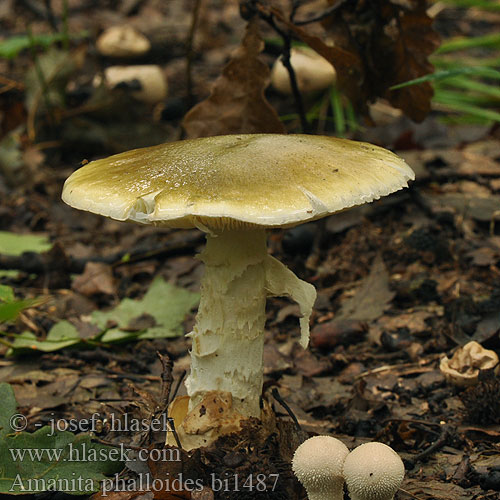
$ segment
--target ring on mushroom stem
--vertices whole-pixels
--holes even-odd
[[[201,300],[195,326],[190,335],[193,341],[191,372],[186,382],[190,401],[179,434],[184,448],[189,449],[208,444],[224,432],[233,432],[242,419],[260,416],[259,400],[262,389],[262,360],[266,296],[289,296],[300,305],[301,345],[306,348],[309,336],[309,318],[316,295],[314,287],[301,280],[266,251],[266,229],[293,226],[323,217],[346,208],[372,201],[405,187],[414,174],[404,161],[391,152],[369,144],[320,136],[264,134],[219,136],[175,142],[126,152],[89,163],[71,175],[65,183],[62,199],[71,206],[120,220],[171,227],[188,228],[196,227],[207,233],[207,248],[199,255],[206,267],[201,286]],[[207,404],[216,405],[212,421],[208,419]]]
[[[342,474],[344,461],[349,452],[348,448],[339,440],[330,436],[316,436],[305,440],[296,450],[292,462],[292,469],[297,478],[307,491],[308,496],[308,500],[343,500],[343,488],[344,480]]]

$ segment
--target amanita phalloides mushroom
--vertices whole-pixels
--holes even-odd
[[[404,465],[400,457],[391,447],[379,442],[369,442],[359,446],[347,455],[343,468],[343,474],[351,500],[393,500],[395,494],[400,487],[405,475]]]
[[[348,448],[339,440],[330,436],[316,436],[306,440],[295,451],[292,462],[292,469],[297,478],[307,491],[308,496],[308,500],[343,500],[343,488],[344,480],[342,474],[344,461],[349,452]]]
[[[313,286],[299,279],[281,263],[266,252],[266,229],[289,227],[320,218],[349,207],[371,201],[405,187],[414,174],[402,159],[385,149],[365,143],[320,136],[256,134],[221,136],[175,142],[126,152],[89,163],[71,175],[66,181],[62,197],[68,205],[119,220],[181,228],[198,228],[207,234],[207,246],[200,256],[206,267],[201,286],[201,299],[195,326],[192,332],[191,371],[186,383],[189,397],[189,412],[194,411],[208,397],[223,395],[225,407],[230,407],[234,418],[259,417],[263,378],[262,371],[266,297],[271,296],[289,296],[300,305],[301,346],[307,347],[309,335],[309,319],[316,294]],[[197,429],[188,432],[198,436],[192,445],[183,443],[187,448],[208,443]]]

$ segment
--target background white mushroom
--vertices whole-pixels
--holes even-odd
[[[326,89],[335,82],[336,77],[336,73],[332,64],[312,49],[305,47],[291,48],[290,59],[291,64],[294,70],[299,90],[303,92],[311,92]],[[281,93],[288,94],[292,93],[291,85],[288,71],[283,64],[281,58],[274,63],[271,74],[271,85]]]
[[[107,87],[111,89],[115,88],[121,84],[125,85],[133,97],[143,102],[150,104],[154,104],[162,101],[166,98],[168,89],[167,81],[163,71],[158,65],[131,65],[129,66],[113,66],[107,67],[104,71],[104,82]],[[94,79],[94,85],[100,85],[100,78]]]
[[[149,40],[141,33],[133,27],[129,25],[122,25],[120,26],[114,26],[107,29],[100,35],[96,42],[97,51],[102,55],[110,57],[136,57],[147,53],[151,47]]]
[[[404,465],[400,457],[391,447],[379,442],[371,442],[360,445],[347,455],[343,468],[343,474],[351,500],[392,500],[400,487],[405,475]]]
[[[315,436],[302,443],[296,450],[292,462],[292,469],[297,478],[302,484],[307,492],[309,500],[343,500],[343,488],[344,480],[342,476],[343,463],[349,452],[348,448],[339,440],[330,436]]]

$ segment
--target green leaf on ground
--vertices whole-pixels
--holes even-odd
[[[41,492],[51,490],[83,495],[98,491],[102,480],[108,475],[119,472],[122,467],[122,450],[91,442],[90,435],[86,434],[77,435],[66,431],[53,432],[50,426],[44,427],[33,433],[13,431],[9,425],[22,423],[24,417],[16,413],[16,403],[13,391],[9,384],[1,383],[0,388],[0,395],[2,402],[0,409],[0,478],[0,494],[16,495]]]
[[[13,349],[24,349],[39,350],[45,352],[50,352],[74,345],[79,344],[81,341],[78,330],[68,321],[61,321],[52,327],[44,340],[38,340],[36,336],[30,332],[25,332],[15,337],[12,343]]]
[[[42,299],[34,299],[16,300],[14,294],[13,290],[11,287],[4,285],[0,285],[0,323],[15,320],[21,311],[27,308],[32,307],[40,303]]]
[[[10,37],[0,42],[0,58],[11,59],[15,58],[23,50],[27,49],[32,46],[47,48],[59,41],[64,41],[67,35],[64,33],[56,33],[52,34],[41,34],[29,36],[27,35],[18,35]],[[88,36],[88,31],[83,31],[74,35],[70,35],[70,38],[75,39],[80,39]]]
[[[9,255],[18,256],[25,252],[32,252],[41,253],[50,250],[51,244],[45,235],[27,234],[22,234],[0,231],[0,253]]]
[[[6,285],[0,285],[0,301],[5,302],[10,302],[15,300],[14,293],[12,288]]]
[[[15,354],[29,350],[38,350],[44,352],[49,352],[71,346],[109,343],[127,341],[138,339],[162,338],[179,336],[183,334],[182,323],[186,315],[199,302],[199,295],[166,282],[161,278],[157,278],[152,283],[148,291],[141,300],[123,299],[117,307],[105,312],[97,311],[92,314],[89,320],[98,332],[96,335],[83,339],[75,326],[67,321],[62,321],[53,326],[44,340],[39,340],[32,332],[24,332],[14,337],[11,343],[13,348],[7,354]],[[1,316],[1,303],[0,305],[0,320]]]
[[[109,323],[116,324],[116,327],[107,330],[100,342],[109,342],[125,340],[132,338],[161,338],[178,336],[182,334],[182,323],[187,313],[199,302],[199,295],[177,287],[165,281],[161,278],[157,278],[153,282],[144,297],[140,300],[134,300],[126,298],[113,310],[105,312],[97,311],[92,314],[92,322],[104,330]],[[150,316],[154,318],[155,324],[147,328],[133,327],[133,321],[145,316]]]
[[[11,321],[15,320],[21,311],[34,306],[40,303],[40,300],[34,299],[29,299],[27,300],[23,300],[15,301],[4,303],[0,303],[0,323]]]
[[[15,398],[14,393],[10,385],[6,383],[0,383],[0,400],[2,403],[0,407],[0,443],[7,434],[12,433],[11,424],[11,417],[15,414],[17,407],[17,403]]]

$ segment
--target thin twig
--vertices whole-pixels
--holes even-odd
[[[170,402],[174,400],[177,394],[181,384],[185,377],[187,372],[185,371],[187,370],[183,370],[174,388],[174,390],[172,394]]]
[[[9,348],[13,348],[14,347],[13,344],[7,341],[0,337],[0,344],[5,346]],[[6,335],[2,332],[0,332],[0,335]]]
[[[169,424],[172,426],[169,429],[173,434],[178,448],[182,449],[182,446],[179,437],[175,428],[175,423],[173,419],[171,419],[173,418],[169,419]]]
[[[291,10],[289,18],[291,22],[295,22],[294,19],[297,12],[297,11],[302,4],[302,0],[291,0]]]
[[[288,405],[283,399],[279,393],[278,389],[277,388],[273,388],[271,392],[272,395],[277,402],[284,408],[295,424],[298,430],[301,431],[302,429],[296,417],[289,406]]]
[[[399,490],[408,495],[417,500],[422,500],[421,497],[419,497],[408,491],[400,487]]]
[[[58,21],[54,13],[51,0],[44,0],[44,2],[46,10],[46,17],[48,22],[51,27],[51,28],[56,34],[59,30],[58,23]]]
[[[0,88],[0,93],[3,93],[8,91],[14,88],[14,89],[22,91],[25,89],[25,85],[22,83],[11,79],[4,76],[0,75],[0,84],[4,85],[4,87]]]
[[[67,51],[69,50],[69,44],[70,46],[69,39],[69,13],[68,0],[63,0],[63,4],[62,25],[63,37],[62,41],[63,49]]]
[[[40,64],[31,27],[27,27],[27,31],[30,43],[30,49],[34,62],[35,70],[41,87],[34,98],[29,114],[27,122],[28,135],[31,141],[34,141],[36,133],[35,128],[35,120],[40,94],[43,98],[47,110],[48,122],[50,126],[54,126],[55,120],[52,114],[52,105],[49,98],[48,91],[48,84]]]
[[[173,365],[171,358],[167,355],[163,355],[157,350],[157,355],[162,365],[161,384],[161,396],[162,402],[166,407],[168,404],[169,398],[172,385],[173,381],[172,371]]]
[[[444,446],[446,443],[450,435],[450,431],[448,426],[443,426],[442,432],[436,441],[423,451],[410,459],[412,462],[416,462],[421,461]]]
[[[198,25],[199,14],[201,6],[201,0],[195,0],[195,3],[192,15],[190,30],[186,44],[186,78],[187,100],[188,107],[192,107],[194,100],[192,76],[192,65],[195,54],[193,48],[197,25]]]
[[[310,127],[305,112],[302,96],[298,86],[296,75],[292,65],[290,61],[291,51],[292,35],[290,31],[285,31],[278,27],[274,18],[273,14],[268,11],[260,2],[257,2],[256,6],[259,17],[269,24],[283,40],[282,63],[288,72],[292,91],[294,97],[296,109],[300,119],[302,131],[308,134]],[[292,15],[294,12],[292,9]]]

